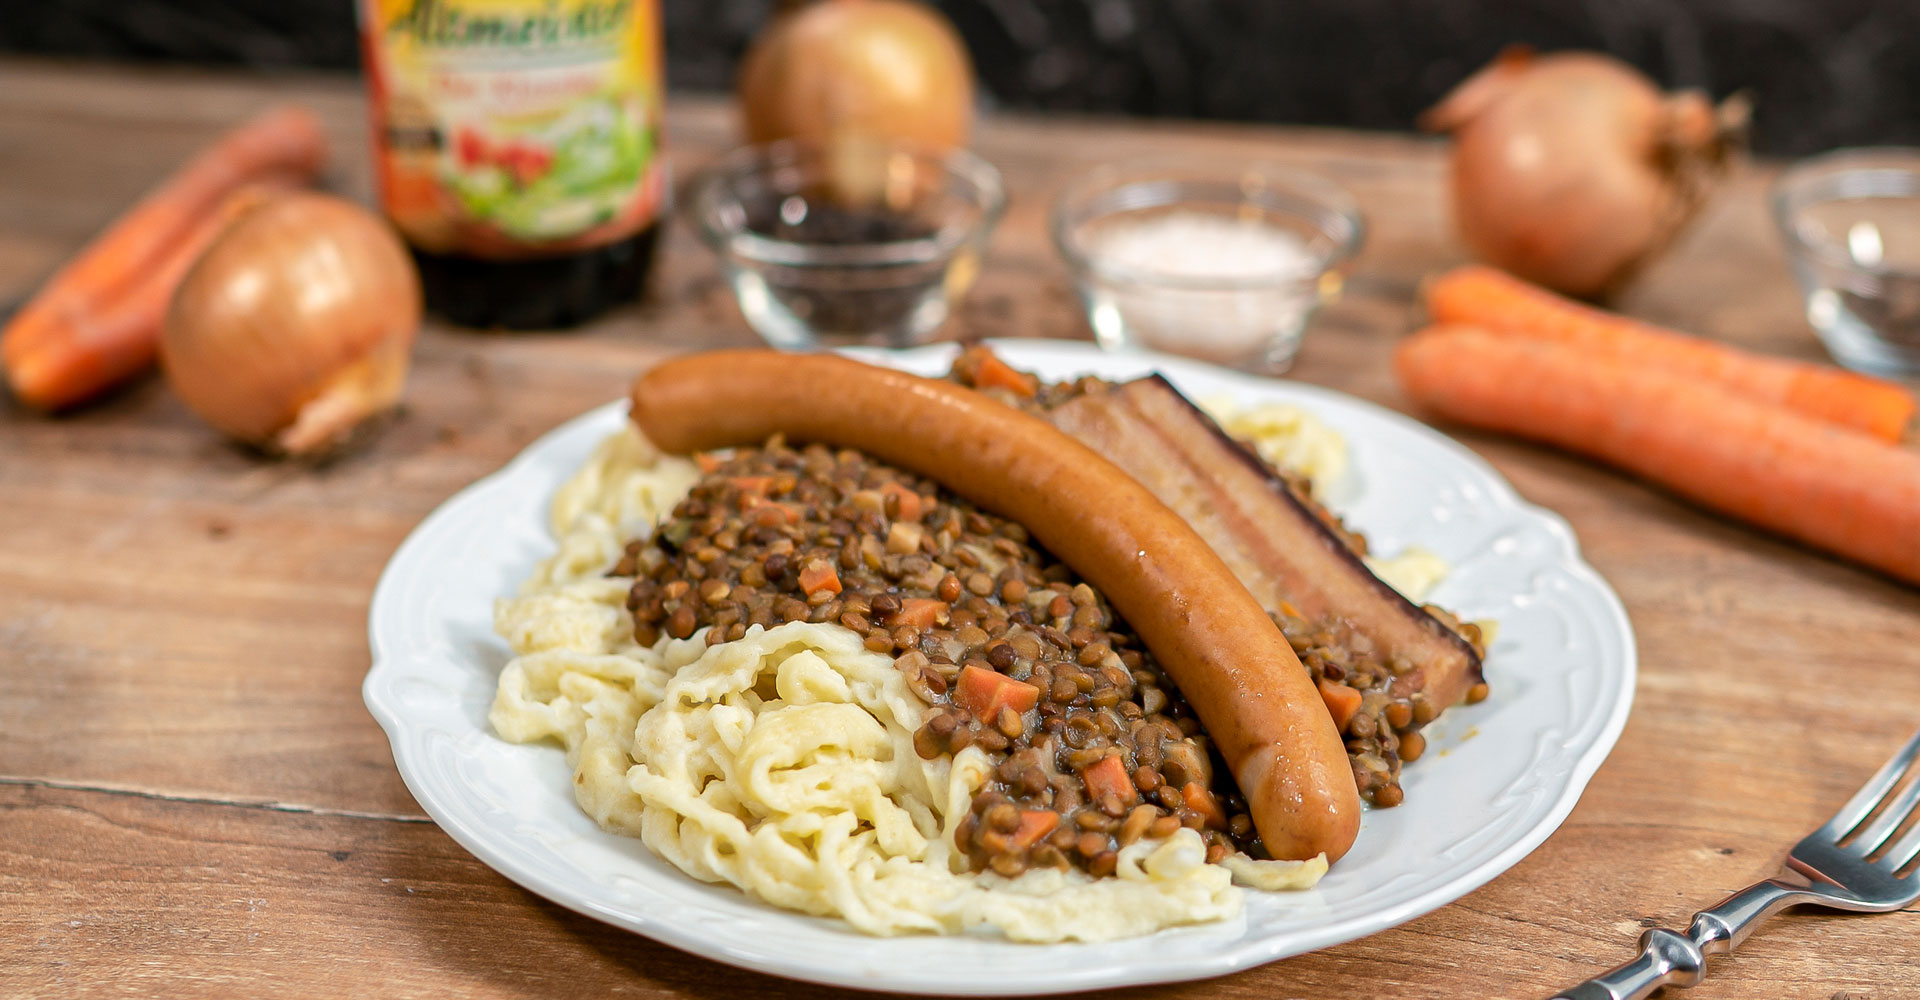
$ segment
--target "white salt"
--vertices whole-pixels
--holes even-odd
[[[1110,222],[1089,235],[1095,266],[1082,285],[1096,339],[1108,347],[1141,347],[1178,353],[1249,370],[1274,371],[1286,367],[1297,349],[1305,322],[1321,299],[1320,262],[1300,235],[1260,221],[1192,211],[1174,211]]]
[[[1176,278],[1219,279],[1295,278],[1310,273],[1316,261],[1304,241],[1292,232],[1262,222],[1191,211],[1175,211],[1109,224],[1098,235],[1094,252],[1100,262],[1121,269]]]

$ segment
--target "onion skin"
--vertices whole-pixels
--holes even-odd
[[[966,144],[973,118],[973,71],[964,46],[951,24],[933,8],[908,0],[819,0],[779,16],[751,45],[742,63],[736,86],[748,141],[759,144],[788,138],[821,145],[846,137],[889,139],[938,151]]]
[[[1423,129],[1452,133],[1451,180],[1455,221],[1463,240],[1477,256],[1520,277],[1575,297],[1598,300],[1614,293],[1681,233],[1729,170],[1743,147],[1748,108],[1743,97],[1731,98],[1717,109],[1698,91],[1664,94],[1635,69],[1610,57],[1585,52],[1538,56],[1513,48],[1464,82],[1420,119]]]
[[[420,282],[408,252],[385,222],[351,202],[305,191],[271,199],[230,224],[189,271],[170,304],[160,344],[167,381],[188,407],[214,427],[241,441],[278,453],[312,455],[330,450],[366,420],[390,408],[399,399],[422,310]]]

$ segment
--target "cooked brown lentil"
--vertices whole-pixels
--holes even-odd
[[[1361,692],[1361,703],[1343,732],[1355,780],[1362,795],[1377,806],[1398,805],[1404,797],[1398,781],[1403,764],[1417,758],[1426,744],[1418,729],[1433,718],[1432,706],[1413,689],[1418,680],[1408,672],[1405,662],[1388,662],[1377,654],[1370,639],[1354,630],[1349,622],[1333,618],[1309,623],[1287,607],[1271,614],[1315,682],[1346,685]]]
[[[636,576],[628,601],[637,640],[648,645],[664,634],[685,640],[704,627],[709,644],[740,639],[748,628],[800,621],[837,623],[861,634],[868,649],[893,656],[910,689],[930,706],[914,736],[915,751],[927,759],[977,746],[993,768],[954,837],[974,868],[1012,876],[1033,866],[1079,867],[1097,876],[1114,872],[1118,848],[1144,836],[1165,837],[1184,826],[1199,830],[1213,860],[1233,849],[1266,856],[1228,769],[1218,764],[1192,710],[1101,594],[1032,543],[1022,525],[980,511],[928,481],[882,465],[856,451],[789,447],[777,436],[764,446],[704,457],[706,472],[651,538],[631,543],[613,574]]]

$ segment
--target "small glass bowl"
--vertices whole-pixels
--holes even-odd
[[[1308,320],[1320,306],[1338,298],[1347,264],[1363,244],[1365,225],[1355,200],[1336,184],[1309,173],[1267,163],[1200,163],[1151,160],[1102,167],[1071,183],[1056,199],[1052,214],[1052,237],[1073,276],[1098,343],[1110,349],[1137,347],[1177,353],[1249,371],[1275,373],[1289,367],[1299,349]]]
[[[992,165],[965,151],[935,153],[874,142],[842,143],[823,149],[786,141],[737,149],[694,177],[686,209],[703,239],[714,251],[749,323],[773,347],[798,350],[849,343],[904,347],[927,341],[977,276],[984,247],[1006,204],[1000,175]]]
[[[1783,236],[1789,261],[1803,292],[1807,319],[1837,362],[1857,370],[1894,376],[1920,374],[1920,148],[1845,149],[1801,161],[1785,171],[1773,185],[1771,200],[1774,219]]]

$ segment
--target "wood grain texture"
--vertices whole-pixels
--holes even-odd
[[[384,738],[359,702],[370,591],[392,549],[429,509],[557,424],[622,391],[634,371],[671,351],[753,342],[703,248],[679,225],[669,230],[652,299],[575,333],[500,337],[430,327],[422,336],[404,412],[363,450],[319,469],[264,461],[222,443],[152,379],[72,417],[47,419],[0,400],[0,996],[823,997],[839,994],[709,964],[566,912],[505,883],[427,823],[395,774]],[[1639,635],[1642,675],[1634,714],[1621,743],[1563,829],[1511,872],[1441,911],[1368,939],[1209,983],[1132,993],[1136,996],[1263,998],[1541,996],[1623,958],[1642,926],[1681,924],[1691,911],[1774,869],[1787,845],[1832,809],[1910,731],[1920,699],[1920,593],[1749,531],[1582,462],[1526,445],[1460,432],[1529,498],[1569,518],[1589,558],[1622,594]],[[980,282],[950,333],[1084,337],[1084,323],[1044,231],[1047,198],[1076,168],[1132,153],[1258,154],[1338,176],[1363,203],[1372,231],[1344,301],[1318,319],[1294,376],[1397,407],[1387,352],[1419,320],[1412,301],[1421,276],[1461,259],[1444,215],[1442,157],[1426,139],[1317,131],[1044,119],[990,119],[977,146],[1006,173],[1013,200]],[[352,79],[229,77],[0,62],[0,303],[15,300],[194,146],[272,100],[300,99],[322,114],[337,149],[333,185],[364,198],[368,185],[361,95]],[[1730,186],[1701,224],[1623,303],[1635,314],[1779,353],[1819,358],[1765,212],[1763,169]],[[1912,912],[1869,918],[1789,916],[1763,932],[1691,995],[1889,998],[1919,994]],[[682,176],[731,142],[730,113],[711,100],[673,100],[670,155]]]

